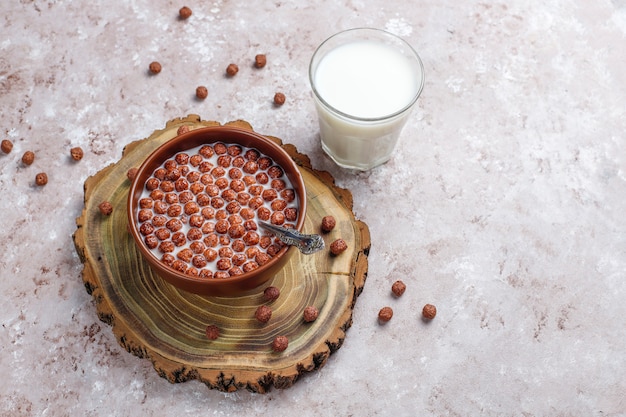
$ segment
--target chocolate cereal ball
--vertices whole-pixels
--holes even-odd
[[[270,307],[264,305],[260,305],[257,309],[255,313],[255,317],[259,322],[263,323],[267,323],[270,319],[272,315],[272,311]]]
[[[70,155],[72,159],[72,160],[77,161],[81,160],[83,158],[84,154],[83,149],[80,147],[74,147],[70,149]]]
[[[212,340],[216,340],[219,336],[220,331],[218,327],[214,325],[210,325],[206,327],[205,333],[208,339]]]
[[[33,163],[35,158],[35,154],[31,151],[27,151],[23,154],[22,158],[22,162],[23,164],[28,166],[32,164]]]
[[[273,351],[277,352],[281,352],[287,349],[288,345],[288,338],[285,336],[278,336],[273,340],[272,347]]]
[[[154,61],[149,64],[149,72],[152,74],[157,74],[161,72],[162,68],[161,64],[159,62],[155,61]]]
[[[3,153],[8,154],[10,153],[13,148],[13,144],[10,140],[6,139],[4,140],[2,140],[0,147]]]
[[[425,319],[431,320],[436,316],[437,312],[437,310],[435,306],[431,304],[427,304],[423,307],[422,314]]]
[[[181,125],[177,130],[177,135],[181,135],[181,134],[189,132],[191,130],[189,126],[187,125]],[[208,90],[207,93],[208,95]]]
[[[336,221],[334,217],[332,215],[328,215],[328,216],[323,217],[321,224],[321,229],[324,233],[328,233],[334,229],[336,225]]]
[[[138,172],[138,168],[134,167],[131,167],[127,172],[127,178],[131,181],[133,181],[135,178]]]
[[[102,214],[106,216],[112,214],[113,208],[112,204],[110,202],[106,201],[105,201],[101,203],[100,203],[98,207],[101,213]]]
[[[179,15],[180,19],[184,20],[189,18],[192,14],[192,10],[189,7],[185,6],[179,10]]]
[[[231,77],[235,76],[238,73],[239,69],[237,65],[233,63],[229,64],[226,70],[226,74]]]
[[[279,92],[276,92],[274,96],[274,104],[277,106],[281,106],[285,103],[286,99],[285,95],[283,93]]]
[[[48,177],[46,173],[44,172],[36,174],[35,180],[35,184],[38,186],[43,186],[47,184],[48,182]]]
[[[389,321],[390,321],[393,316],[393,311],[390,307],[386,306],[381,309],[378,314],[378,319],[380,323],[385,323]]]
[[[197,98],[202,100],[206,99],[208,95],[208,91],[206,87],[204,86],[198,86],[196,89],[196,96]]]
[[[339,238],[331,243],[330,248],[330,252],[333,253],[331,254],[336,256],[344,252],[347,248],[347,244],[343,239]]]
[[[307,307],[306,307],[303,313],[303,317],[304,321],[308,323],[316,320],[319,314],[319,313],[318,309],[314,306],[309,306]]]
[[[256,68],[261,68],[265,67],[267,61],[266,59],[266,55],[262,54],[257,54],[255,57],[255,64],[254,64]]]
[[[264,291],[264,299],[269,302],[274,301],[280,296],[280,291],[277,287],[273,286],[268,286]]]
[[[395,281],[392,286],[392,291],[395,296],[398,297],[402,296],[406,289],[406,285],[401,280]]]

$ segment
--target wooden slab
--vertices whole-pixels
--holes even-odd
[[[352,309],[366,281],[370,237],[367,225],[353,218],[351,192],[335,186],[332,175],[312,169],[308,157],[301,154],[291,145],[282,145],[299,165],[307,187],[308,210],[304,233],[318,233],[322,217],[331,213],[337,220],[337,228],[324,236],[327,246],[335,239],[341,237],[349,244],[349,250],[334,258],[327,250],[311,255],[296,254],[279,274],[266,285],[236,297],[203,297],[178,290],[154,274],[141,258],[127,229],[126,202],[129,184],[126,174],[130,168],[138,166],[156,147],[175,136],[180,125],[188,125],[192,128],[220,124],[212,121],[201,121],[199,116],[192,115],[170,121],[163,130],[156,131],[148,138],[127,145],[120,161],[103,169],[85,182],[85,205],[73,237],[76,249],[84,265],[83,280],[87,291],[96,300],[98,318],[111,325],[120,344],[129,352],[151,361],[158,374],[173,383],[196,379],[213,389],[230,392],[241,389],[264,393],[273,388],[288,388],[304,373],[314,371],[325,364],[330,354],[339,349],[352,322]],[[270,284],[282,290],[279,299],[269,304],[273,311],[270,322],[262,325],[254,317],[255,308],[264,303],[263,290]],[[289,348],[281,353],[272,352],[271,343],[278,334],[289,337]],[[305,323],[301,316],[307,305],[315,305],[321,313],[314,323]],[[221,336],[212,342],[205,335],[205,327],[215,323],[221,330]],[[106,200],[113,204],[114,210],[110,216],[102,216],[97,205]],[[230,123],[248,129],[253,129],[247,122],[238,121]],[[281,139],[271,138],[281,144]]]

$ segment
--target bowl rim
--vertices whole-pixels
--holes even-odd
[[[182,273],[164,263],[158,258],[145,246],[134,215],[136,207],[140,198],[143,185],[155,169],[178,152],[194,148],[203,144],[212,144],[217,143],[234,144],[257,149],[264,155],[268,156],[282,168],[294,187],[298,199],[299,215],[295,228],[301,232],[305,222],[307,207],[306,187],[298,166],[289,154],[277,143],[271,139],[252,130],[225,125],[200,127],[176,136],[160,145],[149,154],[139,167],[135,177],[131,183],[128,193],[126,205],[129,229],[136,246],[145,260],[156,270],[157,274],[171,283],[172,282],[158,272],[173,275],[181,282],[177,284],[172,284],[180,288],[187,288],[191,286],[199,286],[207,288],[222,286],[226,284],[233,286],[247,281],[252,277],[260,275],[270,270],[287,255],[288,251],[295,249],[291,246],[285,246],[267,263],[251,271],[238,275],[219,279],[198,277]],[[281,161],[277,161],[277,157],[249,143],[259,141],[278,155]],[[243,138],[245,143],[232,141],[221,135],[232,135],[231,139],[236,136],[238,140]]]

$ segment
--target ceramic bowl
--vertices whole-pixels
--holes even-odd
[[[175,268],[170,258],[169,265],[163,261],[163,252],[159,251],[159,247],[150,249],[146,243],[148,232],[141,230],[142,223],[138,217],[140,200],[146,197],[145,191],[148,179],[153,178],[155,171],[178,153],[184,152],[189,154],[203,145],[213,146],[218,143],[229,145],[238,145],[245,150],[249,148],[257,150],[261,154],[270,158],[274,164],[280,167],[294,192],[295,198],[290,205],[297,210],[297,219],[291,223],[298,230],[302,229],[306,213],[306,194],[304,182],[297,166],[285,150],[272,140],[252,131],[228,126],[215,126],[195,129],[177,136],[162,145],[149,155],[140,167],[129,191],[127,205],[129,228],[141,256],[158,276],[178,288],[192,293],[211,296],[234,296],[262,285],[275,276],[298,248],[284,245],[266,264],[261,264],[255,269],[235,275],[221,278],[207,278],[187,273]],[[190,219],[183,213],[178,217],[184,223]],[[163,214],[168,219],[176,217]],[[189,163],[188,167],[194,170],[193,166]],[[263,234],[259,227],[258,234]],[[155,239],[151,238],[154,246]]]

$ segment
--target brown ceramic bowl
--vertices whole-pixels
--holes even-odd
[[[240,145],[247,148],[254,148],[264,155],[269,157],[283,169],[295,192],[298,209],[298,215],[295,226],[298,231],[303,227],[306,211],[306,195],[304,183],[297,166],[288,154],[272,140],[252,131],[226,126],[216,126],[196,129],[178,136],[160,146],[140,166],[129,191],[127,206],[130,231],[141,254],[156,274],[171,284],[183,290],[196,294],[216,296],[234,296],[263,284],[275,276],[285,264],[297,248],[290,246],[285,246],[267,263],[249,272],[225,278],[205,278],[180,272],[166,264],[147,247],[139,230],[139,222],[137,218],[139,201],[146,182],[158,167],[179,152],[186,151],[205,144],[223,143]]]

